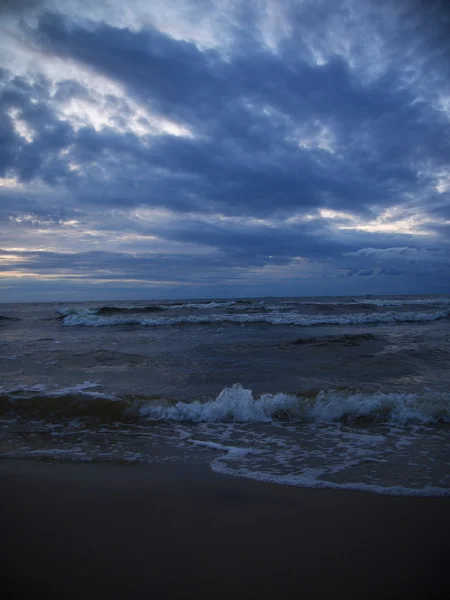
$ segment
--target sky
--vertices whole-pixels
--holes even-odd
[[[123,299],[450,293],[450,13],[445,2],[410,0],[124,0],[0,0],[0,302]]]

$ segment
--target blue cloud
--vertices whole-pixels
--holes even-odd
[[[10,64],[0,71],[0,176],[18,183],[1,190],[0,234],[13,246],[10,222],[26,247],[38,237],[37,223],[46,222],[41,237],[53,230],[61,251],[45,255],[46,264],[70,264],[81,252],[66,253],[61,219],[75,220],[73,239],[92,239],[96,232],[113,243],[125,234],[138,245],[157,239],[166,244],[190,244],[201,255],[207,247],[217,254],[202,265],[214,283],[216,259],[225,268],[291,267],[298,257],[321,268],[328,281],[353,274],[368,279],[386,276],[389,281],[422,273],[424,268],[444,276],[448,273],[450,182],[450,115],[447,72],[450,44],[444,33],[447,17],[443,5],[412,3],[388,4],[377,12],[372,4],[318,2],[301,8],[294,2],[281,2],[279,7],[283,29],[272,45],[268,44],[261,9],[247,3],[240,4],[226,30],[233,42],[229,47],[205,47],[191,39],[179,39],[147,22],[136,28],[102,20],[77,19],[62,6],[59,12],[34,12],[34,19],[17,21],[17,29],[34,51],[50,63],[40,72],[16,73]],[[83,254],[83,265],[109,264],[112,253]],[[21,268],[39,269],[44,255],[25,255]],[[112,261],[130,261],[129,273],[139,272],[139,259],[120,252]],[[197,255],[187,264],[170,256],[180,275],[200,261]],[[168,266],[161,252],[144,260]],[[52,72],[54,59],[68,66],[67,72]],[[214,11],[215,2],[204,2],[196,11]],[[394,250],[409,247],[409,259]],[[148,216],[136,218],[133,213],[144,210]],[[95,85],[96,76],[108,83]],[[165,217],[153,218],[160,210]]]

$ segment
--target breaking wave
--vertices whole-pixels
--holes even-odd
[[[0,414],[25,418],[66,419],[88,419],[103,422],[130,422],[134,421],[216,423],[265,423],[291,421],[324,423],[341,422],[352,424],[391,423],[396,425],[450,423],[450,393],[426,391],[418,394],[392,393],[367,393],[351,390],[330,390],[300,394],[265,394],[255,398],[252,391],[237,384],[223,390],[215,399],[207,401],[179,402],[164,400],[157,396],[112,396],[95,391],[96,385],[87,383],[76,387],[47,392],[38,388],[33,388],[0,392]]]
[[[388,312],[382,313],[331,315],[309,315],[278,313],[226,314],[182,315],[169,317],[149,317],[141,315],[101,315],[87,311],[92,309],[88,309],[83,313],[68,312],[63,319],[63,324],[67,326],[87,326],[96,327],[120,325],[161,326],[196,324],[217,324],[224,323],[247,324],[295,325],[300,326],[327,325],[353,325],[387,323],[425,322],[447,318],[450,314],[450,309],[420,313],[414,312]]]

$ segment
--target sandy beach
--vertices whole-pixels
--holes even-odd
[[[216,475],[203,465],[144,467],[140,466],[52,463],[4,460],[0,463],[2,528],[1,545],[2,578],[9,598],[107,599],[144,598],[160,599],[197,598],[324,598],[336,595],[347,598],[424,598],[445,597],[450,591],[447,563],[450,553],[450,498],[416,498],[394,497],[358,492],[290,488]]]

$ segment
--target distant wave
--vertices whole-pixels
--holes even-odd
[[[20,319],[16,317],[8,317],[0,315],[0,322],[17,321],[21,320]]]
[[[132,306],[126,307],[108,306],[108,305],[94,308],[76,307],[62,307],[57,309],[57,313],[62,317],[73,315],[81,316],[96,315],[105,316],[119,314],[125,314],[150,313],[162,311],[163,309],[158,306]]]
[[[223,390],[214,400],[186,402],[168,402],[153,396],[143,397],[126,396],[116,397],[93,391],[94,384],[86,383],[76,387],[47,392],[42,389],[14,390],[0,392],[0,409],[3,414],[15,414],[22,417],[63,419],[86,418],[105,422],[109,421],[128,422],[143,420],[157,421],[218,423],[222,422],[263,423],[290,421],[331,423],[336,422],[367,424],[378,422],[400,425],[419,424],[450,423],[450,392],[426,392],[413,394],[395,393],[365,393],[348,390],[330,390],[294,395],[282,393],[264,395],[254,398],[252,391],[237,384]]]
[[[108,305],[93,307],[58,307],[57,312],[60,317],[65,317],[71,315],[83,316],[96,315],[100,316],[121,315],[144,315],[150,313],[156,313],[164,311],[191,310],[196,311],[205,310],[209,311],[216,309],[220,310],[225,309],[229,311],[240,313],[255,313],[259,312],[270,313],[293,312],[297,309],[311,307],[328,313],[343,307],[347,307],[351,310],[373,306],[379,308],[415,306],[450,306],[450,298],[403,299],[399,300],[379,299],[365,299],[353,298],[352,300],[342,301],[317,301],[291,300],[276,304],[272,303],[267,304],[262,300],[243,300],[173,303],[169,304],[135,305],[122,306]],[[209,313],[212,318],[216,316]]]
[[[447,318],[450,314],[450,309],[420,313],[414,312],[388,312],[382,313],[331,315],[308,315],[279,313],[227,314],[186,315],[168,317],[150,317],[138,315],[128,316],[121,315],[113,316],[103,316],[93,313],[76,314],[70,313],[63,318],[63,325],[68,326],[86,326],[97,327],[121,325],[164,326],[196,324],[218,324],[223,323],[246,324],[262,324],[308,326],[319,325],[352,325],[386,323],[427,322]]]
[[[107,305],[99,307],[61,307],[57,309],[57,313],[63,317],[70,315],[77,315],[81,316],[90,315],[95,315],[130,314],[139,314],[157,312],[178,309],[191,309],[195,310],[208,309],[228,308],[236,305],[239,307],[247,305],[246,301],[237,301],[217,302],[213,301],[204,303],[180,303],[157,305],[143,305],[115,306]]]
[[[419,305],[448,306],[450,305],[450,298],[446,297],[441,298],[434,298],[412,299],[403,298],[403,299],[363,299],[357,298],[353,299],[354,304],[365,305],[381,307],[391,307]]]
[[[348,300],[331,301],[323,300],[314,301],[306,300],[293,300],[285,301],[282,306],[288,308],[292,308],[297,306],[308,307],[352,307],[354,308],[367,306],[384,307],[423,306],[450,306],[450,298],[446,297],[436,298],[423,298],[419,299],[415,298],[391,299],[377,298],[360,298],[356,297]],[[274,306],[270,308],[276,308]]]
[[[167,310],[175,308],[178,309],[208,309],[223,308],[227,308],[243,304],[244,306],[248,302],[237,300],[238,301],[232,300],[234,301],[210,301],[203,303],[179,303],[167,305],[161,305],[160,308]]]

